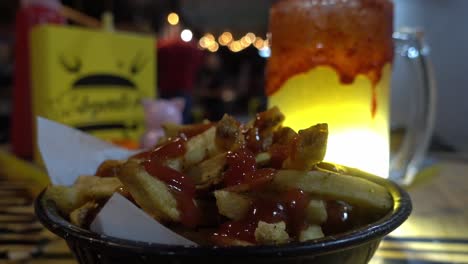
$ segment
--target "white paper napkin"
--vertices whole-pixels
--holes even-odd
[[[38,130],[38,146],[52,184],[71,186],[80,175],[94,175],[99,165],[106,159],[125,159],[135,153],[118,147],[89,135],[78,130],[38,116],[37,122]],[[125,239],[171,245],[197,246],[196,244],[167,228],[122,196],[116,193],[108,201],[97,215],[91,225],[91,230],[104,235]]]

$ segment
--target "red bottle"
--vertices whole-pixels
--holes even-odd
[[[13,100],[13,109],[10,134],[12,150],[15,155],[25,158],[31,158],[33,153],[33,125],[31,99],[30,65],[29,33],[34,25],[51,23],[52,24],[65,24],[65,19],[60,13],[60,0],[22,0],[21,6],[16,15],[16,30],[15,53],[14,79]]]

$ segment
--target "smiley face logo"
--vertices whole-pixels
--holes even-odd
[[[118,87],[126,89],[133,89],[137,90],[135,83],[130,79],[123,76],[114,74],[106,73],[96,73],[83,76],[74,81],[72,85],[72,89],[81,89],[89,87],[97,86],[106,87]],[[62,54],[59,59],[59,61],[62,67],[71,74],[79,74],[83,66],[82,60],[76,56],[71,59],[67,59],[65,55]],[[147,61],[143,56],[141,52],[138,52],[128,68],[128,72],[132,75],[138,74],[144,67]],[[117,68],[124,68],[125,64],[122,60],[118,60],[116,64]]]
[[[154,98],[156,90],[155,67],[156,58],[154,37],[120,32],[108,32],[97,30],[93,30],[70,26],[43,25],[34,29],[33,36],[37,45],[32,54],[36,54],[33,66],[35,90],[35,114],[84,130],[98,137],[105,139],[128,139],[137,140],[144,133],[144,112],[140,101],[144,98]]]
[[[75,127],[83,131],[92,132],[112,130],[120,130],[123,136],[126,137],[133,131],[140,129],[139,122],[131,122],[132,118],[120,119],[115,118],[120,112],[120,116],[126,116],[142,106],[140,104],[143,97],[140,92],[139,88],[133,80],[145,67],[148,60],[144,57],[142,52],[137,52],[130,62],[126,63],[122,60],[116,60],[115,67],[119,72],[106,72],[102,70],[97,72],[90,72],[85,69],[86,65],[80,57],[76,56],[68,56],[61,54],[58,60],[63,70],[70,75],[76,76],[71,82],[70,89],[66,90],[63,94],[56,99],[57,103],[61,108],[60,112],[62,118],[69,119],[74,119],[76,115],[83,117],[87,117],[88,121],[75,124]]]

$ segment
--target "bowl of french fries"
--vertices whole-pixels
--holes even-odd
[[[296,131],[283,125],[285,117],[278,108],[274,107],[260,113],[246,124],[226,114],[220,121],[189,125],[164,124],[165,136],[152,148],[133,154],[122,160],[104,160],[93,175],[81,175],[72,186],[51,185],[36,198],[35,208],[38,218],[49,230],[65,239],[80,263],[191,263],[195,261],[206,263],[299,263],[367,263],[372,257],[382,238],[402,224],[411,213],[411,201],[407,193],[393,182],[352,168],[324,162],[328,133],[328,124],[315,124],[304,130]],[[157,222],[193,243],[189,245],[170,245],[162,242],[154,243],[104,235],[90,229],[93,221],[110,197],[117,193]]]

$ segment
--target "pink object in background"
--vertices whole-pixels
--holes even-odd
[[[164,134],[161,124],[168,122],[180,124],[182,123],[182,114],[184,109],[185,103],[184,98],[174,98],[172,99],[159,99],[155,100],[149,99],[144,99],[142,102],[144,108],[146,127],[146,131],[141,139],[141,148],[145,149],[153,147],[157,142]]]

